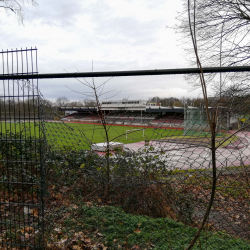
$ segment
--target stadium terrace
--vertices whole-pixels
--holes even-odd
[[[144,100],[130,100],[124,99],[122,100],[102,101],[100,107],[89,107],[85,106],[81,107],[60,107],[59,111],[64,111],[65,115],[64,120],[78,120],[84,122],[100,122],[100,112],[104,112],[103,113],[107,122],[119,124],[128,124],[126,125],[135,124],[152,125],[161,123],[167,125],[173,126],[174,124],[179,125],[183,123],[184,119],[184,107],[167,107],[163,106],[159,103],[148,103]]]

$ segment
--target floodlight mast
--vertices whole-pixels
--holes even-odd
[[[95,72],[87,72],[65,73],[52,73],[40,74],[36,73],[32,74],[33,73],[11,74],[4,74],[0,75],[0,80],[15,80],[28,79],[41,79],[64,78],[77,78],[84,77],[82,78],[95,77],[108,77],[131,76],[135,76],[158,75],[167,75],[190,74],[200,74],[200,68],[182,68],[180,69],[165,69],[145,70],[123,71],[117,71]],[[245,72],[250,71],[250,66],[232,66],[230,67],[207,67],[203,68],[203,72],[206,73],[233,72]]]

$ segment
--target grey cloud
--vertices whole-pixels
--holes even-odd
[[[81,5],[79,1],[71,0],[70,2],[65,0],[60,0],[60,2],[56,1],[47,0],[43,0],[43,1],[39,3],[39,7],[35,8],[29,7],[26,12],[25,15],[26,22],[30,21],[32,22],[37,21],[41,23],[41,24],[53,26],[58,27],[62,27],[66,28],[73,27],[75,23],[75,19],[76,15],[81,14],[82,14],[82,12]]]
[[[166,9],[166,17],[156,17],[150,21],[140,20],[135,16],[125,16],[120,13],[114,13],[114,9],[101,0],[78,1],[59,0],[61,1],[42,0],[38,8],[30,7],[26,8],[25,28],[11,23],[6,24],[4,18],[0,18],[0,27],[6,27],[2,33],[1,43],[4,49],[25,47],[35,44],[38,48],[38,57],[39,73],[64,72],[64,69],[70,72],[83,71],[91,71],[92,58],[94,62],[94,71],[131,70],[168,68],[185,67],[183,58],[177,56],[179,50],[174,57],[172,51],[176,49],[173,44],[169,44],[169,38],[164,45],[165,34],[161,37],[159,36],[165,27],[169,12]],[[165,96],[180,91],[180,98],[189,87],[181,77],[122,77],[112,78],[105,87],[106,91],[115,90],[116,98],[146,98],[154,95]],[[45,98],[54,99],[60,96],[66,96],[70,99],[77,100],[82,97],[80,95],[68,90],[65,86],[86,92],[90,91],[74,79],[55,79],[51,80],[39,80],[40,88]],[[173,2],[168,0],[143,0],[141,4],[149,9],[153,8],[155,14],[159,8],[167,6],[165,2]],[[86,15],[94,30],[86,31],[85,26],[78,23],[80,17]],[[38,31],[43,30],[44,34],[31,34],[35,27]],[[96,79],[97,84],[103,82],[105,78]],[[46,33],[47,26],[52,37]],[[134,0],[126,0],[131,4]]]
[[[119,42],[127,43],[131,43],[131,45],[142,45],[150,43],[155,39],[154,37],[157,31],[156,27],[161,25],[159,19],[151,22],[143,22],[139,21],[135,18],[127,17],[119,17],[117,18],[108,18],[105,22],[101,22],[96,30],[97,34],[105,35],[103,36],[105,41],[105,36],[114,43],[121,43]]]

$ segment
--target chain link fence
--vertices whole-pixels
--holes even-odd
[[[174,112],[152,117],[149,113],[139,116],[129,111],[103,112],[99,100],[95,99],[97,109],[86,114],[76,120],[58,116],[42,96],[32,82],[6,81],[3,86],[9,86],[1,100],[1,212],[0,244],[3,249],[11,248],[84,249],[187,249],[202,224],[203,228],[192,249],[250,249],[249,200],[250,183],[249,168],[250,141],[248,91],[240,85],[229,88],[218,96],[209,100],[209,111],[216,124],[215,148],[212,148],[212,137],[207,122],[203,102],[198,108],[186,108],[183,113]],[[215,156],[216,172],[212,167],[213,152]],[[208,219],[204,222],[204,217],[208,211]],[[215,188],[215,196],[210,196]],[[21,104],[27,104],[23,110]],[[13,94],[13,88],[18,94]]]

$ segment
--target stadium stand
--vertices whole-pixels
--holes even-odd
[[[184,108],[178,107],[165,107],[157,105],[147,105],[145,101],[137,100],[118,100],[114,101],[110,101],[101,103],[101,107],[99,109],[96,107],[88,108],[90,107],[61,107],[59,111],[74,111],[76,112],[63,118],[65,120],[85,122],[97,122],[97,123],[101,121],[100,114],[102,113],[105,118],[107,123],[126,124],[133,124],[154,125],[161,124],[164,126],[182,126],[184,119]]]

